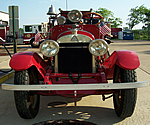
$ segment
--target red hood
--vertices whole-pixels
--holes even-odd
[[[77,33],[75,34],[83,35],[88,37],[92,40],[94,39],[98,39],[100,38],[100,34],[98,26],[94,25],[78,25],[77,29],[78,29]],[[66,35],[70,35],[73,34],[72,29],[73,31],[72,25],[58,25],[54,27],[53,26],[51,33],[51,39],[56,41],[61,37]]]
[[[90,40],[94,40],[95,39],[93,35],[90,33],[86,31],[82,30],[78,30],[77,33],[78,34],[88,36],[90,38],[92,39]],[[61,36],[62,37],[66,35],[74,35],[72,30],[67,30],[69,31],[66,31],[60,34],[57,38],[58,40]]]

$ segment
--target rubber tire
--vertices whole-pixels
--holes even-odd
[[[137,97],[137,88],[132,88],[134,89],[123,89],[118,91],[118,93],[114,93],[113,95],[113,99],[115,111],[118,117],[125,119],[126,118],[132,116],[133,113],[135,108]],[[136,71],[134,70],[125,70],[116,66],[114,76],[113,82],[116,83],[121,83],[119,84],[126,82],[136,82],[137,80]]]
[[[27,119],[31,119],[35,117],[36,117],[37,114],[39,110],[40,100],[40,95],[36,94],[36,92],[32,91],[14,91],[14,96],[16,108],[21,118]],[[36,71],[36,69],[29,69],[27,70],[21,71],[17,71],[15,72],[14,83],[18,85],[37,84],[39,83],[38,79],[38,75]]]
[[[30,43],[33,49],[34,48],[39,48],[40,44],[38,45],[34,45],[33,43],[35,40],[35,38],[32,38],[30,41]]]

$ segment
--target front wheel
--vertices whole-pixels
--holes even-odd
[[[118,117],[122,118],[126,118],[131,116],[133,113],[135,108],[137,97],[137,88],[132,88],[134,89],[126,89],[118,90],[116,94],[115,92],[113,95],[113,99],[115,111]],[[114,73],[114,77],[113,82],[115,83],[122,84],[120,83],[131,82],[135,82],[137,81],[136,72],[133,70],[125,70],[117,66],[116,67]]]
[[[35,117],[37,114],[39,110],[40,98],[40,96],[33,91],[14,91],[14,97],[17,111],[21,118],[27,119],[31,119]],[[16,71],[15,74],[14,83],[18,85],[25,85],[34,84],[38,84],[38,75],[35,68],[32,68],[27,70],[21,71]]]
[[[40,44],[40,43],[35,44],[35,38],[32,38],[30,41],[30,43],[33,49],[34,48],[39,48]]]

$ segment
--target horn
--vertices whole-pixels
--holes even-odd
[[[56,15],[57,14],[55,9],[52,4],[50,8],[49,6],[49,9],[47,15]]]

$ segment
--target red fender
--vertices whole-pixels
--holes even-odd
[[[120,67],[127,70],[133,70],[138,68],[140,64],[140,62],[137,54],[135,53],[137,52],[125,50],[121,50],[119,51],[114,51],[110,57],[104,62],[104,66],[107,68],[111,68],[116,64]]]
[[[117,65],[122,68],[126,70],[134,70],[138,68],[140,64],[139,58],[136,52],[132,51],[125,50],[122,50],[118,51],[114,51],[108,59],[107,58],[103,64],[106,69],[107,74],[106,72],[107,76],[108,74],[107,78],[110,77],[108,78],[113,78],[113,74],[114,70],[113,69],[115,65]]]
[[[22,71],[27,69],[31,67],[31,66],[35,66],[42,76],[44,77],[45,73],[46,73],[47,63],[35,52],[20,52],[22,53],[18,53],[14,54],[9,63],[10,67],[16,71]]]

